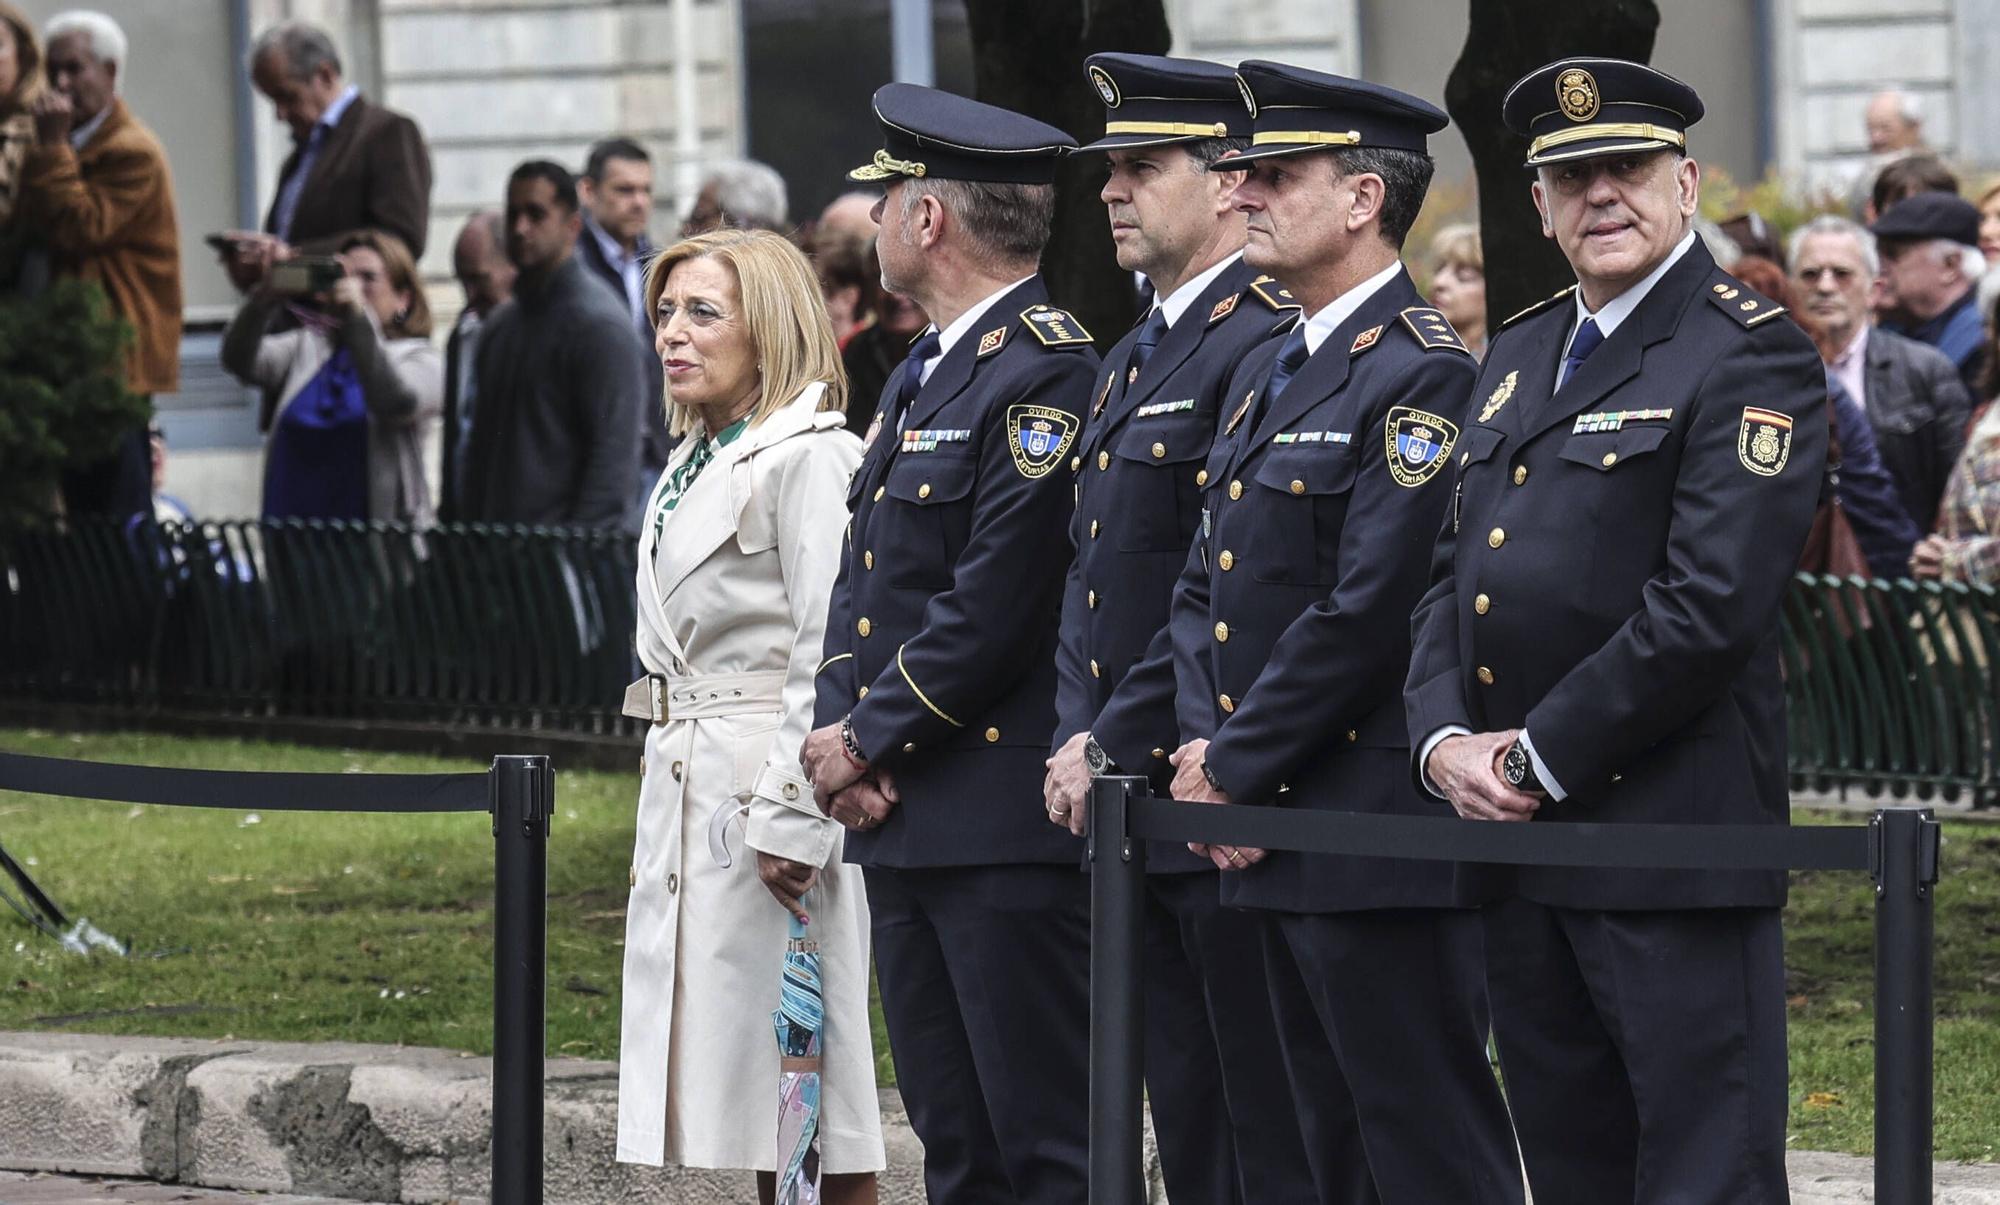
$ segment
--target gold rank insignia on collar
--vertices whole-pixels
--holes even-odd
[[[1242,402],[1228,421],[1224,431],[1225,436],[1232,435],[1234,431],[1249,409],[1256,393],[1254,388],[1246,394]]]
[[[1708,295],[1710,300],[1747,329],[1785,312],[1786,308],[1730,280],[1713,283]]]
[[[1107,377],[1106,381],[1095,402],[1092,409],[1092,418],[1097,417],[1102,411],[1107,401],[1110,392],[1116,379],[1116,373],[1115,368]]]
[[[1449,349],[1470,354],[1460,338],[1439,310],[1429,307],[1417,306],[1404,309],[1399,317],[1426,350]]]
[[[1237,306],[1242,294],[1232,294],[1218,302],[1212,310],[1207,319],[1208,324],[1212,324],[1231,314]]]
[[[1518,370],[1510,370],[1489,396],[1478,417],[1478,422],[1487,423],[1492,419],[1513,395],[1518,381]]]
[[[1248,291],[1256,296],[1273,310],[1281,311],[1289,309],[1296,310],[1302,308],[1290,292],[1272,277],[1266,275],[1254,280],[1248,287]]]
[[[1550,297],[1524,308],[1503,321],[1498,329],[1502,329],[1522,319],[1540,312],[1567,298],[1576,291],[1577,286],[1573,284],[1555,293]]]
[[[1093,339],[1075,318],[1063,310],[1045,305],[1035,305],[1021,312],[1020,317],[1044,347],[1057,347],[1089,344]]]
[[[1385,325],[1378,325],[1359,333],[1350,348],[1350,356],[1356,355],[1375,345],[1383,332]]]
[[[976,358],[983,357],[999,349],[1004,342],[1007,328],[1003,326],[989,331],[982,336],[976,351]]]

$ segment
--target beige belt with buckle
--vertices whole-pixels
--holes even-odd
[[[648,675],[632,683],[625,691],[621,714],[659,725],[674,721],[779,711],[787,672],[779,670],[687,676]]]

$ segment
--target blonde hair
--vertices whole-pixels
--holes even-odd
[[[14,38],[19,76],[11,94],[0,98],[0,116],[26,112],[44,90],[45,84],[42,50],[33,23],[16,5],[0,0],[0,20],[9,26]]]
[[[683,262],[710,257],[729,267],[736,281],[744,323],[756,352],[761,394],[749,417],[752,427],[799,396],[811,383],[825,384],[818,410],[845,412],[848,386],[839,351],[815,271],[807,257],[786,238],[769,231],[723,228],[681,240],[656,257],[647,270],[644,291],[649,322],[655,322],[660,298],[672,269]],[[670,431],[677,436],[695,430],[700,418],[692,408],[674,404],[670,393],[662,394]]]
[[[1483,274],[1483,258],[1479,228],[1473,223],[1458,223],[1441,228],[1432,239],[1431,258],[1436,267],[1470,268]]]
[[[1989,180],[1977,197],[1975,204],[1979,208],[1983,210],[1987,204],[2000,192],[2000,175]]]

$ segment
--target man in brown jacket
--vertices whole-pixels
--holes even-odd
[[[171,176],[164,150],[155,135],[130,113],[116,93],[126,54],[125,36],[113,20],[97,12],[66,13],[49,27],[46,62],[51,87],[35,105],[37,140],[23,168],[26,219],[50,250],[55,273],[101,284],[114,310],[133,326],[135,337],[127,359],[127,388],[142,394],[170,393],[178,389],[182,302],[178,236]],[[150,510],[149,459],[144,422],[137,424],[111,460],[68,475],[64,498],[70,512],[127,515]]]

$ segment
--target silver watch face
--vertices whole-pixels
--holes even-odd
[[[1529,765],[1525,750],[1517,743],[1510,747],[1503,760],[1503,774],[1511,786],[1520,787],[1526,781]]]
[[[1093,739],[1087,741],[1084,751],[1085,755],[1086,767],[1093,775],[1100,775],[1108,768],[1109,762],[1108,754]]]

